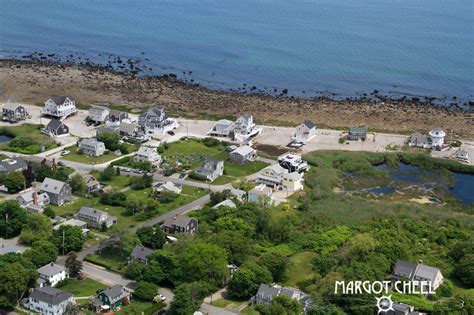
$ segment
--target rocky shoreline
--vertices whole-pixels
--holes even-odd
[[[158,104],[162,105],[174,113],[196,114],[203,118],[206,114],[214,116],[237,115],[246,111],[252,112],[261,123],[295,125],[306,119],[311,119],[321,126],[334,128],[363,125],[379,131],[406,133],[414,131],[427,131],[437,126],[442,127],[455,137],[474,139],[474,114],[466,112],[457,107],[451,108],[433,106],[429,98],[424,99],[403,97],[394,101],[378,94],[376,101],[369,94],[357,99],[333,100],[326,97],[319,97],[311,99],[300,99],[286,96],[283,90],[278,97],[260,94],[258,90],[250,93],[243,93],[236,91],[218,91],[205,88],[193,83],[177,80],[175,75],[153,76],[138,76],[136,72],[120,71],[110,67],[95,65],[91,63],[76,64],[43,60],[17,60],[5,59],[0,61],[0,101],[8,99],[40,105],[52,94],[67,94],[76,98],[79,104],[84,106],[94,102],[105,102],[128,107],[132,109]]]

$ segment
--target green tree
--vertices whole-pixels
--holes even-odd
[[[212,289],[207,282],[193,282],[191,283],[186,283],[181,285],[176,288],[174,298],[170,305],[169,314],[174,315],[186,315],[193,314],[197,310],[198,310],[204,299],[208,294],[212,292]]]
[[[139,281],[136,288],[135,289],[133,295],[137,298],[141,300],[149,302],[153,301],[153,298],[157,295],[158,291],[158,287],[156,284],[144,281]]]
[[[110,165],[105,168],[100,174],[100,180],[105,181],[107,181],[111,180],[116,174],[113,165],[110,164]]]
[[[44,209],[43,214],[48,217],[52,219],[56,218],[54,217],[56,216],[54,211],[50,206],[46,206]]]
[[[31,248],[25,251],[24,255],[38,268],[52,262],[56,261],[58,254],[58,249],[54,244],[47,240],[40,240],[35,242]]]
[[[66,225],[61,225],[58,230],[53,230],[53,238],[54,242],[59,249],[60,253],[68,253],[72,251],[77,252],[81,250],[85,241],[85,238],[80,228],[76,226]]]
[[[32,288],[36,286],[37,273],[34,267],[29,268],[19,262],[0,262],[0,307],[3,308],[11,309],[17,305],[29,288]]]
[[[146,266],[146,265],[138,261],[134,261],[136,262],[129,263],[126,268],[124,272],[125,277],[132,280],[139,281],[143,279],[143,276],[147,267]]]
[[[30,214],[27,218],[27,222],[25,226],[22,230],[19,239],[21,243],[26,245],[30,245],[39,240],[43,240],[47,239],[51,236],[52,232],[52,226],[50,218],[42,214]]]
[[[97,138],[99,142],[100,141],[103,142],[106,148],[107,149],[111,151],[115,151],[119,149],[120,147],[119,143],[120,137],[118,133],[112,132],[103,132],[99,134]]]
[[[165,278],[166,277],[160,264],[156,261],[151,260],[153,261],[149,261],[143,273],[143,280],[157,284],[161,283]]]
[[[259,262],[264,266],[272,273],[273,281],[278,282],[283,282],[286,278],[286,271],[289,264],[289,258],[280,253],[276,252],[268,252],[259,257]]]
[[[227,286],[228,291],[231,296],[238,298],[248,298],[256,294],[261,283],[272,283],[272,276],[270,272],[266,267],[258,265],[255,263],[249,263],[244,265],[236,271]]]
[[[21,231],[24,226],[27,222],[27,213],[25,209],[21,208],[16,200],[9,200],[0,203],[0,236],[10,238],[18,235]]]
[[[35,175],[36,181],[41,182],[46,178],[52,178],[54,174],[53,169],[48,166],[45,164],[41,164],[41,166],[36,170]]]
[[[128,215],[134,215],[144,210],[145,206],[146,206],[144,200],[138,196],[132,195],[127,198],[125,205],[126,210]]]
[[[26,181],[24,175],[20,172],[13,172],[9,174],[8,174],[4,180],[4,185],[8,188],[8,192],[11,193],[15,193],[22,190],[26,188]]]
[[[140,240],[140,242],[145,246],[154,249],[161,249],[166,242],[166,235],[160,228],[150,227],[144,227],[137,230],[137,235]]]
[[[218,285],[222,283],[226,275],[227,269],[227,254],[223,249],[216,245],[203,243],[200,242],[192,244],[188,247],[185,250],[180,256],[179,265],[180,282],[188,282],[199,281],[203,279],[214,285]]]
[[[69,253],[65,263],[65,266],[68,271],[70,276],[72,277],[76,277],[80,275],[81,271],[82,271],[83,265],[81,261],[77,259],[77,254],[73,251]]]
[[[279,295],[272,300],[272,302],[269,306],[262,308],[262,313],[265,315],[298,315],[303,314],[302,306],[297,300],[285,295]]]
[[[74,174],[76,175],[72,175],[68,181],[69,184],[71,188],[72,192],[78,195],[83,195],[86,193],[87,187],[87,186],[83,178],[78,174]]]

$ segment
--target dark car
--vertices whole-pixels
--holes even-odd
[[[179,179],[181,179],[185,178],[186,174],[185,173],[181,173],[179,176]]]
[[[167,133],[170,135],[174,136],[176,134],[172,131],[168,131]]]

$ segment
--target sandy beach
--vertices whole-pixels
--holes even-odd
[[[69,95],[75,97],[78,104],[84,106],[97,102],[105,102],[130,108],[131,110],[156,104],[164,106],[168,111],[178,114],[193,114],[205,117],[204,112],[214,116],[237,115],[247,111],[253,113],[258,121],[265,124],[295,125],[306,119],[312,119],[318,126],[333,128],[356,126],[366,126],[374,130],[398,133],[409,133],[415,131],[426,131],[439,126],[455,137],[474,139],[474,114],[408,101],[387,100],[376,104],[366,100],[351,100],[337,101],[325,99],[310,100],[287,98],[277,98],[255,94],[249,95],[232,92],[210,90],[199,86],[185,84],[171,78],[157,77],[139,77],[117,73],[104,68],[86,68],[48,62],[5,60],[0,60],[0,101],[12,100],[40,105],[51,95]]]

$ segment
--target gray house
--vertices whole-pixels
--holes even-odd
[[[431,148],[432,144],[431,142],[431,138],[424,134],[422,134],[418,132],[411,134],[411,136],[408,145],[411,146],[425,148]]]
[[[106,212],[89,207],[84,206],[75,215],[76,218],[81,220],[87,222],[88,226],[94,228],[101,228],[104,222],[107,228],[108,228],[118,221],[115,216],[109,216]]]
[[[144,113],[139,116],[138,123],[142,129],[146,132],[156,129],[161,129],[163,126],[166,120],[166,115],[163,107],[153,107],[148,110],[148,111]]]
[[[361,127],[352,127],[354,128],[350,128],[349,131],[347,138],[348,140],[352,140],[356,141],[360,140],[365,141],[366,139],[367,132],[367,128]]]
[[[236,149],[229,154],[229,160],[234,163],[241,164],[245,164],[256,159],[257,155],[256,150],[252,148],[249,146],[241,146]]]
[[[223,175],[224,169],[224,161],[214,160],[216,159],[207,158],[203,164],[196,170],[196,174],[197,174],[203,177],[207,180],[212,181]]]
[[[53,179],[49,178],[45,178],[40,188],[40,191],[48,194],[50,199],[51,204],[60,206],[67,202],[72,201],[71,188],[67,183]]]
[[[426,292],[429,290],[435,291],[442,284],[444,279],[441,271],[437,268],[425,265],[420,263],[416,264],[400,260],[398,260],[395,265],[391,276],[392,280],[392,284],[398,281],[416,281],[425,282],[424,288],[419,288]]]
[[[198,226],[198,222],[196,219],[183,215],[178,215],[180,216],[175,216],[166,220],[161,226],[162,230],[166,233],[196,233]]]
[[[252,300],[253,305],[270,305],[274,298],[280,295],[285,295],[300,302],[305,312],[311,308],[312,301],[308,295],[299,290],[287,287],[283,287],[276,285],[271,286],[266,284],[261,284],[257,293]]]
[[[102,156],[106,150],[104,143],[96,140],[97,139],[91,138],[84,138],[86,139],[79,140],[78,147],[84,154],[95,157]]]
[[[9,174],[15,172],[21,172],[27,170],[28,166],[26,162],[21,158],[6,158],[8,159],[1,160],[0,163],[0,173],[7,174]]]
[[[212,129],[209,133],[209,135],[217,137],[232,137],[232,134],[234,130],[235,125],[234,122],[233,122],[229,120],[223,119],[216,122]]]
[[[89,112],[89,119],[93,122],[98,124],[103,123],[108,119],[110,113],[110,109],[102,105],[97,104],[93,104],[90,109]]]
[[[69,134],[69,127],[63,123],[59,120],[55,119],[51,119],[47,126],[41,131],[51,137],[66,136]]]
[[[129,117],[128,113],[119,111],[117,110],[112,110],[109,112],[109,116],[108,121],[111,123],[115,124],[119,124],[124,120],[129,118]]]
[[[399,303],[393,303],[392,307],[393,309],[386,312],[387,315],[417,315],[421,313],[419,313],[414,311],[414,307],[410,305]]]
[[[144,246],[136,245],[132,251],[132,252],[129,257],[129,263],[132,262],[138,261],[143,263],[146,264],[148,263],[148,257],[152,252],[153,254],[153,250],[145,247]]]
[[[3,119],[4,121],[8,121],[14,123],[24,120],[27,118],[28,114],[24,106],[21,105],[16,103],[7,102],[4,106],[2,110],[3,114]]]

